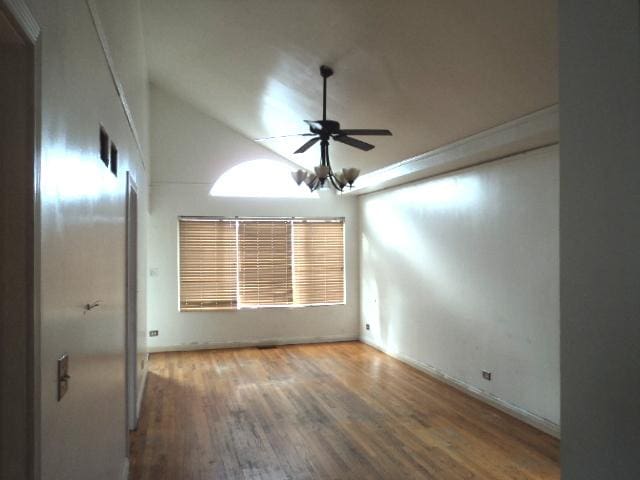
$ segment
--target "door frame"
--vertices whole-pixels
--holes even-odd
[[[34,480],[40,478],[40,391],[41,387],[40,368],[40,254],[41,223],[40,218],[40,174],[41,102],[40,98],[41,46],[40,26],[23,0],[0,0],[0,12],[7,18],[26,46],[28,97],[26,103],[28,139],[20,148],[23,154],[13,159],[23,158],[23,162],[9,164],[17,178],[24,178],[24,182],[15,182],[12,192],[0,192],[1,200],[15,202],[16,210],[24,221],[24,228],[19,234],[14,234],[6,256],[3,250],[2,261],[13,266],[2,271],[12,270],[22,279],[20,295],[24,300],[21,305],[7,305],[7,317],[16,322],[22,320],[20,324],[14,323],[13,332],[9,339],[0,334],[0,346],[7,358],[20,359],[12,363],[9,370],[3,367],[1,383],[3,394],[0,405],[4,405],[6,398],[4,393],[17,386],[23,388],[25,403],[19,411],[14,412],[11,404],[1,415],[13,414],[11,425],[0,421],[0,437],[7,439],[17,429],[25,433],[24,455],[13,455],[11,451],[4,459],[10,461],[0,466],[0,476],[6,471],[12,472],[12,478]],[[8,280],[14,286],[14,279],[0,273],[2,283]],[[13,227],[12,219],[7,219]]]
[[[125,390],[126,412],[126,430],[128,439],[128,432],[136,429],[138,420],[137,401],[138,392],[137,379],[138,336],[137,331],[137,307],[138,297],[137,293],[138,257],[138,189],[130,171],[128,171],[126,185],[126,250],[125,254],[126,262],[126,283],[125,342],[125,370],[126,386]],[[127,440],[127,457],[129,448]]]

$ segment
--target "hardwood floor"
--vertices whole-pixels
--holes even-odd
[[[254,348],[153,354],[150,361],[150,369],[139,427],[133,438],[130,477],[134,480],[251,479],[559,479],[559,441],[420,372],[359,342],[344,343],[288,346],[271,349]]]

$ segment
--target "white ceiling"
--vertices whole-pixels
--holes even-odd
[[[318,68],[323,63],[335,68],[328,87],[328,117],[340,121],[344,128],[390,128],[393,137],[361,137],[377,146],[367,153],[334,142],[330,148],[333,167],[357,166],[366,173],[425,152],[557,103],[557,0],[195,0],[141,0],[150,79],[251,139],[307,132],[303,119],[320,119],[322,86]],[[319,162],[318,145],[302,156],[291,154],[306,138],[267,140],[262,144],[283,156],[309,167]]]

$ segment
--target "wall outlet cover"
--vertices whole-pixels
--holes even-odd
[[[157,330],[150,330],[149,332],[149,336],[151,337],[155,337],[159,335],[159,331]]]
[[[483,380],[484,379],[490,381],[491,381],[492,377],[492,373],[488,371],[483,370],[482,373]]]

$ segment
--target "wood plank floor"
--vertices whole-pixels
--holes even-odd
[[[344,343],[288,346],[271,349],[254,348],[155,354],[151,357],[148,381],[139,427],[132,440],[131,475],[132,480],[254,479],[559,479],[559,441],[424,374],[359,342]]]

